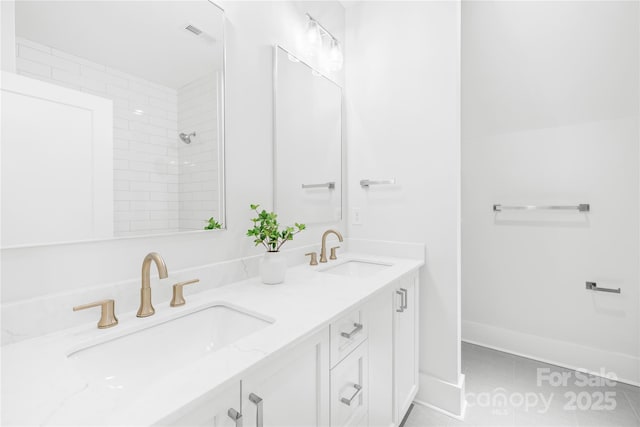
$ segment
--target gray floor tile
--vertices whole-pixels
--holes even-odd
[[[592,381],[585,385],[579,382],[585,376],[568,369],[469,344],[462,343],[462,370],[466,377],[467,412],[464,421],[459,421],[434,410],[416,405],[407,420],[405,427],[476,426],[537,426],[541,427],[564,426],[640,427],[640,388],[620,383],[613,385],[594,384],[597,377],[586,377]],[[609,402],[603,399],[607,395]]]
[[[450,427],[454,426],[465,425],[462,421],[457,420],[442,413],[426,407],[415,404],[403,427]]]
[[[622,388],[624,393],[632,408],[633,408],[637,418],[640,420],[640,388],[631,386],[627,386]]]

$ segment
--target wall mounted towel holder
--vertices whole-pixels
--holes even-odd
[[[586,289],[589,290],[602,292],[615,293],[619,294],[621,293],[621,289],[619,288],[615,289],[611,288],[606,288],[598,287],[596,282],[591,282],[587,281],[586,284]]]

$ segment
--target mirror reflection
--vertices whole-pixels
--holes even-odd
[[[296,221],[308,224],[336,221],[341,220],[342,180],[342,149],[341,122],[342,90],[337,84],[314,69],[280,46],[276,46],[275,51],[275,143],[275,206],[282,224]]]
[[[47,84],[29,85],[19,78],[3,87],[3,107],[3,130],[2,229],[14,231],[2,239],[2,247],[64,241],[202,230],[211,217],[224,224],[223,158],[224,116],[224,68],[223,11],[208,1],[33,1],[17,0],[16,5],[16,73]],[[35,220],[49,214],[55,221],[39,226]],[[35,183],[29,165],[39,171]],[[94,130],[106,127],[110,129],[98,135]]]

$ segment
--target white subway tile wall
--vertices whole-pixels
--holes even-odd
[[[197,132],[190,145],[180,142],[178,146],[179,168],[179,182],[178,186],[180,211],[179,226],[180,230],[193,230],[202,229],[208,218],[213,217],[219,221],[218,169],[218,150],[219,120],[217,103],[219,73],[210,73],[178,89],[178,125],[179,131],[187,134]]]
[[[216,92],[216,74],[198,80],[177,91],[120,71],[20,37],[16,41],[17,70],[19,74],[111,99],[114,105],[114,231],[116,236],[140,235],[173,232],[184,230],[202,229],[207,218],[218,215],[218,202],[217,147],[218,137]],[[180,132],[190,129],[197,132],[198,138],[189,147],[178,140],[180,115]],[[183,198],[178,198],[181,190],[187,191]],[[179,104],[185,110],[178,114]]]

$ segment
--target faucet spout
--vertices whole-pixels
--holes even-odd
[[[329,234],[335,234],[339,241],[343,243],[343,237],[340,232],[337,231],[332,229],[328,229],[330,230],[325,231],[322,236],[322,243],[320,257],[320,261],[318,262],[324,263],[328,262],[327,261],[326,252],[326,239]]]
[[[158,253],[153,252],[148,254],[147,254],[143,261],[142,268],[141,300],[139,309],[137,313],[137,317],[147,317],[152,315],[156,312],[152,304],[151,296],[150,275],[151,265],[153,261],[158,269],[160,280],[168,277],[166,265],[163,259]]]

